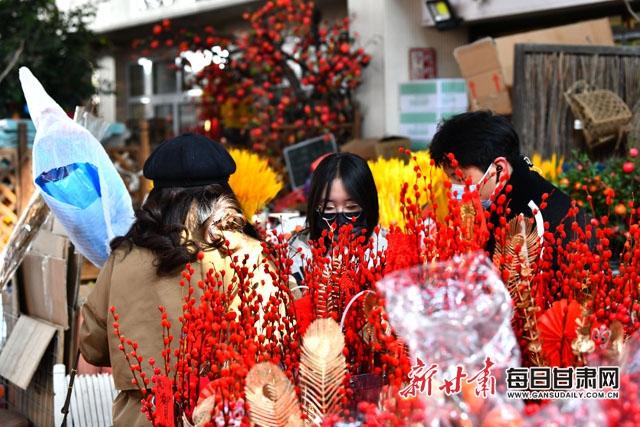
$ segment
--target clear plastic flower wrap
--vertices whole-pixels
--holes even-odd
[[[636,332],[625,342],[621,356],[620,364],[621,370],[620,369],[619,399],[605,400],[601,400],[600,402],[609,426],[636,426],[640,425],[640,333]]]
[[[15,225],[7,243],[0,253],[0,289],[4,288],[22,262],[27,251],[32,241],[34,240],[40,229],[49,216],[51,211],[41,195],[38,191],[34,191],[27,205],[23,210],[18,221]],[[104,138],[109,127],[109,123],[92,115],[85,111],[84,107],[76,107],[74,121],[84,127],[99,141]]]
[[[633,376],[635,378],[640,379],[640,333],[636,333],[630,337],[624,345],[623,351],[621,355],[621,366],[622,374]]]
[[[608,425],[606,416],[601,407],[600,401],[594,400],[587,400],[571,399],[567,400],[553,401],[543,407],[534,415],[523,419],[522,427],[599,427]]]
[[[120,176],[104,148],[90,131],[81,126],[79,122],[100,133],[103,125],[87,116],[71,120],[64,111],[46,92],[40,83],[25,66],[19,69],[20,79],[31,117],[37,129],[33,149],[33,174],[35,185],[46,203],[64,228],[77,251],[98,267],[102,266],[110,254],[109,242],[115,237],[126,234],[134,220],[134,215],[131,198]]]
[[[384,277],[377,285],[384,297],[391,324],[395,330],[407,343],[414,359],[419,356],[427,363],[437,363],[444,374],[451,375],[459,364],[469,372],[481,369],[488,356],[494,364],[494,371],[498,373],[507,367],[519,367],[520,359],[519,349],[511,326],[512,304],[508,291],[498,276],[490,260],[483,253],[472,253],[447,261],[418,266],[405,270],[392,273]]]
[[[423,424],[444,427],[462,425],[493,426],[498,425],[520,425],[522,402],[504,400],[501,395],[505,387],[504,374],[506,368],[520,366],[519,348],[511,326],[512,302],[508,291],[498,276],[490,260],[482,253],[471,253],[446,261],[419,266],[389,274],[376,285],[384,296],[391,325],[409,346],[413,361],[419,358],[427,366],[437,364],[433,387],[427,396],[419,396],[425,404]],[[474,385],[469,382],[478,373],[486,369],[487,357],[492,362],[491,374],[495,380],[495,388],[485,395],[479,395]],[[451,392],[446,388],[447,383],[462,385]],[[460,367],[465,371],[465,377],[458,383]]]

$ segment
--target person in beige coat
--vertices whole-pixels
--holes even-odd
[[[186,288],[179,286],[182,271],[187,263],[191,262],[196,270],[192,283],[202,280],[210,268],[231,273],[231,257],[249,255],[249,265],[260,265],[262,258],[262,248],[255,230],[245,221],[238,203],[227,182],[228,178],[235,170],[235,164],[223,146],[202,136],[186,134],[164,142],[151,154],[144,167],[144,176],[154,181],[154,187],[142,207],[136,213],[136,219],[128,234],[113,240],[111,255],[99,274],[95,288],[82,308],[84,319],[80,334],[80,350],[86,361],[98,366],[111,366],[115,385],[119,392],[113,404],[113,426],[149,426],[149,422],[141,411],[141,394],[132,382],[133,377],[123,354],[118,348],[120,341],[113,331],[113,318],[108,311],[112,305],[120,315],[119,326],[122,333],[139,344],[138,354],[162,361],[163,338],[158,306],[165,306],[174,330],[178,328]],[[275,290],[270,276],[259,266],[255,271],[254,279],[263,298],[268,298]],[[201,262],[196,262],[197,254],[201,250],[205,255]],[[150,379],[153,374],[150,369],[144,369]]]

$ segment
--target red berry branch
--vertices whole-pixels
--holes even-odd
[[[289,288],[292,260],[287,238],[276,232],[267,233],[259,263],[234,253],[227,241],[221,252],[229,261],[227,269],[209,269],[201,280],[194,279],[206,263],[202,253],[197,264],[187,265],[180,284],[185,290],[179,333],[174,343],[168,312],[160,306],[163,346],[164,371],[149,358],[154,378],[147,378],[137,344],[122,335],[116,311],[112,308],[114,333],[120,338],[120,347],[132,372],[132,381],[144,395],[143,410],[155,425],[171,425],[166,418],[192,420],[201,408],[219,425],[243,425],[248,422],[244,391],[245,376],[257,362],[270,361],[279,366],[294,386],[298,384],[302,332],[311,320],[330,317],[340,324],[344,335],[348,390],[343,399],[343,413],[328,416],[323,425],[359,420],[371,425],[403,425],[408,420],[424,419],[421,401],[399,399],[398,390],[407,383],[410,363],[406,346],[390,325],[384,299],[375,286],[387,273],[422,264],[429,265],[482,250],[491,235],[498,245],[506,246],[513,237],[510,227],[509,185],[495,198],[489,212],[482,209],[477,192],[465,191],[460,201],[451,196],[446,214],[438,215],[428,173],[416,164],[414,182],[402,184],[401,207],[405,226],[392,226],[386,236],[388,244],[384,250],[363,235],[353,235],[353,224],[325,232],[319,240],[311,244],[312,256],[304,260],[303,281],[309,292],[296,302]],[[531,262],[520,254],[528,241],[524,238],[513,245],[513,251],[499,252],[493,259],[514,300],[512,329],[520,344],[523,366],[542,363],[573,367],[588,363],[618,364],[622,344],[640,328],[640,224],[633,210],[629,215],[622,250],[617,255],[610,241],[617,231],[606,216],[586,219],[575,205],[555,232],[546,227],[539,252]],[[380,377],[380,405],[367,405],[368,398],[356,383],[361,375]],[[635,419],[637,411],[620,411],[620,405],[637,408],[626,400],[606,406],[610,420]],[[414,279],[426,290],[448,285],[446,280],[430,284],[426,277]],[[637,397],[637,388],[624,378],[624,388]],[[544,195],[539,207],[544,216],[549,197]],[[264,285],[273,286],[267,296],[258,291]],[[455,159],[449,159],[459,175],[464,180]],[[514,275],[520,278],[516,286],[509,286]],[[522,224],[531,227],[534,221],[528,218]],[[427,206],[418,204],[426,193]],[[620,261],[616,266],[611,262],[615,254]],[[468,282],[476,283],[472,273]]]
[[[204,67],[193,76],[194,83],[203,88],[201,121],[209,120],[210,128],[199,128],[200,133],[207,129],[209,136],[216,138],[226,137],[232,143],[250,143],[254,150],[266,152],[277,157],[285,146],[294,142],[332,132],[341,140],[351,137],[351,125],[356,115],[353,91],[362,83],[362,72],[371,60],[364,50],[356,46],[356,39],[349,31],[349,18],[331,24],[319,21],[319,11],[311,0],[267,0],[258,10],[242,15],[249,26],[248,31],[235,35],[220,34],[210,26],[200,29],[175,29],[167,19],[153,27],[153,35],[147,39],[134,41],[134,46],[144,55],[152,55],[159,49],[177,48],[183,64],[191,66],[187,52],[196,52],[209,59]]]

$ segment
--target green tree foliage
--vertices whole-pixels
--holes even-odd
[[[0,0],[0,117],[8,117],[17,113],[24,116],[24,100],[18,78],[18,67],[27,66],[42,83],[51,96],[66,110],[70,111],[77,105],[83,104],[95,91],[92,81],[92,73],[96,66],[97,52],[104,43],[101,39],[88,29],[87,24],[94,15],[95,9],[89,5],[63,12],[58,9],[54,0]]]

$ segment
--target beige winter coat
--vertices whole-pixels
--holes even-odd
[[[140,344],[138,353],[146,359],[153,357],[157,362],[162,360],[161,352],[163,348],[162,330],[160,324],[161,316],[157,306],[166,307],[174,336],[174,344],[178,342],[179,317],[182,313],[183,299],[187,289],[180,286],[181,271],[170,277],[158,277],[154,265],[154,256],[149,250],[134,247],[129,253],[121,248],[112,254],[99,274],[95,288],[82,308],[84,320],[80,333],[80,350],[87,361],[98,366],[112,366],[116,389],[121,391],[115,400],[113,410],[114,426],[146,426],[151,425],[140,411],[140,395],[132,381],[131,372],[123,354],[118,348],[120,342],[113,332],[113,318],[108,309],[113,305],[120,316],[119,323],[121,333]],[[246,254],[250,255],[248,266],[258,265],[253,279],[265,301],[275,290],[271,278],[261,266],[262,248],[259,242],[241,233],[224,231],[225,238],[230,242],[231,256],[222,250],[207,252],[202,263],[193,265],[196,272],[192,280],[193,285],[203,278],[210,267],[220,271],[225,270],[227,281],[232,276],[231,257],[237,255],[241,261]],[[146,362],[143,366],[149,378],[153,375]],[[232,307],[240,303],[237,296]]]

